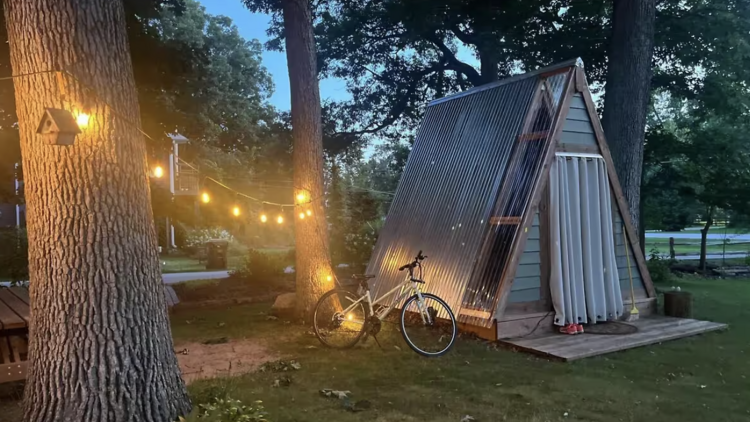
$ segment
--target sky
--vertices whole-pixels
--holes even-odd
[[[271,19],[270,15],[252,13],[242,4],[241,0],[199,0],[209,14],[216,15],[223,15],[231,18],[242,36],[248,40],[257,39],[264,44],[268,39],[266,32]],[[264,51],[262,57],[264,65],[272,76],[276,88],[269,102],[279,110],[290,110],[290,98],[289,79],[285,52]],[[320,82],[321,99],[343,100],[349,98],[344,81],[336,79],[327,79]]]

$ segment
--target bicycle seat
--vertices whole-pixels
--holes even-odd
[[[369,275],[359,274],[355,274],[351,276],[353,280],[366,280],[371,279],[376,277],[376,275]]]

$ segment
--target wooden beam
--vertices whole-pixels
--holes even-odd
[[[650,274],[646,265],[646,261],[640,246],[639,238],[632,225],[632,221],[627,202],[621,187],[601,123],[596,112],[596,109],[588,87],[582,93],[585,105],[594,130],[596,139],[600,149],[600,153],[605,161],[610,183],[612,189],[626,229],[628,238],[643,281],[649,296],[650,297],[656,297],[656,292]]]
[[[519,225],[521,222],[521,217],[491,217],[490,220],[490,224],[493,225]]]
[[[558,143],[557,146],[556,152],[578,153],[587,154],[599,154],[601,149],[597,146],[577,144],[564,144]]]
[[[537,140],[544,139],[549,135],[549,131],[541,131],[539,132],[524,133],[517,139],[522,142],[525,141],[532,141]]]
[[[479,318],[484,319],[488,319],[492,317],[492,312],[479,310],[462,307],[459,312],[460,315]]]
[[[0,384],[2,383],[25,380],[26,376],[28,363],[26,360],[22,362],[13,363],[5,364],[0,364]]]
[[[551,257],[550,210],[550,196],[549,177],[542,180],[544,187],[539,207],[540,255],[540,268],[541,272],[540,277],[540,299],[544,306],[549,307],[551,304],[551,294],[550,287],[551,267],[550,263]]]
[[[530,199],[524,214],[521,227],[529,227],[533,220],[534,212],[539,204],[544,186],[543,181],[549,178],[549,172],[555,158],[555,147],[557,140],[561,135],[571,102],[574,95],[574,72],[569,72],[563,89],[564,95],[562,102],[556,113],[552,131],[554,135],[549,141],[542,161],[543,165],[535,182],[530,195]],[[494,296],[495,319],[501,318],[505,311],[511,285],[513,280],[528,237],[528,231],[518,230],[511,249],[511,255]]]
[[[576,92],[581,93],[587,90],[587,84],[584,69],[576,67],[575,76]]]

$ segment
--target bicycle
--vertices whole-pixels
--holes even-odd
[[[354,281],[359,283],[359,288],[356,294],[349,290],[341,288],[334,289],[324,294],[317,303],[313,314],[314,332],[318,339],[326,346],[341,349],[351,348],[367,335],[372,335],[375,340],[382,327],[382,322],[395,307],[380,305],[384,300],[400,291],[393,303],[396,304],[407,298],[402,306],[399,321],[402,336],[411,349],[422,356],[435,357],[444,355],[454,344],[457,334],[457,325],[453,312],[444,300],[430,293],[422,293],[420,285],[426,284],[422,279],[422,261],[427,258],[420,250],[414,260],[410,263],[400,267],[399,271],[409,270],[403,282],[373,301],[367,280],[376,277],[371,275],[353,276]],[[435,345],[431,347],[416,344],[435,336]],[[335,344],[336,335],[348,335],[352,337],[340,344]],[[415,268],[419,270],[419,278],[414,277]]]

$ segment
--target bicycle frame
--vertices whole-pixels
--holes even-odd
[[[379,314],[374,313],[373,305],[377,305],[389,297],[395,294],[397,290],[401,289],[401,292],[395,300],[394,303],[399,303],[403,300],[408,297],[414,292],[416,293],[419,299],[419,304],[423,303],[424,299],[418,284],[413,278],[413,277],[410,273],[403,282],[373,301],[369,289],[357,300],[355,301],[344,310],[341,312],[345,315],[351,311],[356,306],[363,301],[367,302],[369,308],[370,314],[375,316],[382,321],[396,306],[387,307],[384,311]],[[420,313],[424,322],[425,322],[425,316],[423,312]],[[410,289],[406,290],[404,289],[409,287],[411,283]],[[428,320],[430,317],[428,314]]]

